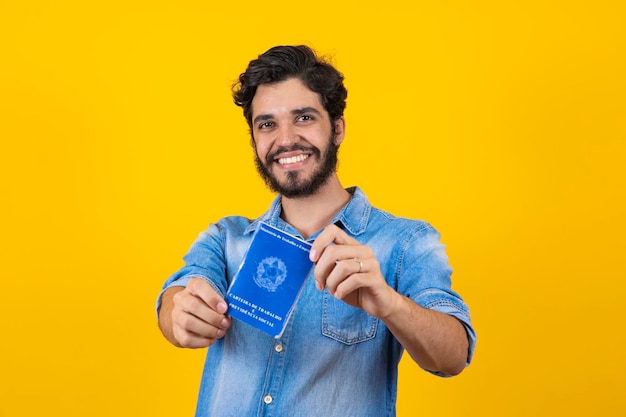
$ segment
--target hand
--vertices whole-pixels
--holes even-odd
[[[227,305],[223,298],[202,278],[193,278],[188,284],[184,290],[178,292],[172,297],[173,305],[171,313],[173,336],[181,347],[196,348],[210,347],[220,338],[224,336],[231,323],[231,318],[226,315]]]
[[[315,241],[310,252],[310,259],[316,263],[314,274],[317,289],[321,290],[328,286],[330,294],[352,306],[361,308],[371,315],[383,319],[393,311],[400,295],[388,285],[380,270],[379,264],[370,247],[360,244],[335,225],[327,226]]]

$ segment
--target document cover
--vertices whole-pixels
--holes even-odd
[[[311,246],[308,242],[286,233],[265,223],[261,222],[256,230],[242,263],[226,295],[229,315],[253,326],[277,338],[280,337],[289,318],[313,264],[309,259],[309,253]]]

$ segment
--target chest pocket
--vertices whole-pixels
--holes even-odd
[[[326,290],[324,292],[322,306],[322,331],[323,335],[348,345],[360,343],[375,338],[379,319],[368,314],[363,310],[359,308],[353,307],[334,297]]]

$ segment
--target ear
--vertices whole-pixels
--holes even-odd
[[[341,116],[334,121],[335,135],[335,136],[334,140],[336,145],[338,146],[343,142],[345,135],[345,128],[346,130],[345,120],[343,116]]]

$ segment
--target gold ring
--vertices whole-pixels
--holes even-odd
[[[353,260],[359,264],[359,269],[357,273],[361,273],[362,272],[363,264],[358,258],[354,258]]]

